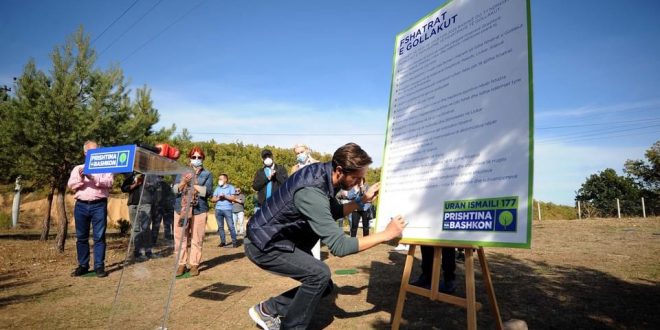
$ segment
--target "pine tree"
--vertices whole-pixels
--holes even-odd
[[[56,196],[57,211],[60,221],[57,242],[58,249],[63,252],[68,223],[64,205],[64,195],[70,173],[74,166],[83,162],[82,146],[86,140],[95,140],[103,145],[118,145],[142,142],[151,143],[167,139],[174,132],[174,127],[153,132],[152,128],[159,120],[158,112],[153,106],[148,87],[136,89],[136,102],[131,102],[126,82],[120,68],[112,67],[105,71],[94,67],[96,53],[90,46],[90,39],[81,28],[68,39],[63,46],[57,46],[51,54],[52,66],[49,76],[37,69],[33,60],[29,61],[17,83],[15,106],[12,111],[14,123],[12,131],[7,133],[24,149],[17,161],[22,174],[36,185],[48,187],[48,205],[43,221],[41,240],[47,240],[51,219],[50,214],[53,197]]]

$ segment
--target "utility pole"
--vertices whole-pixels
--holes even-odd
[[[540,203],[541,202],[537,201],[537,208],[539,220],[540,221],[542,220],[541,216],[541,212]]]
[[[21,177],[20,175],[16,178],[15,185],[15,193],[13,201],[12,210],[12,228],[16,228],[19,220],[20,208],[20,201],[22,186],[21,181]]]
[[[620,206],[620,202],[618,198],[616,199],[617,207],[617,211],[619,220],[621,217]]]
[[[641,198],[642,208],[643,214],[643,218],[646,218],[645,205],[644,197]]]

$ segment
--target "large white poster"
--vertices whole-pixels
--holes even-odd
[[[529,3],[525,0],[455,0],[447,3],[399,34],[396,39],[387,133],[381,180],[377,225],[379,230],[384,229],[390,217],[401,214],[409,221],[402,237],[410,241],[454,243],[489,246],[530,247],[531,223],[533,129]]]

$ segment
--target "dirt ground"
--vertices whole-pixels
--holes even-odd
[[[549,221],[533,224],[533,249],[486,248],[502,319],[524,319],[531,329],[660,329],[660,218],[642,219],[567,221]],[[128,239],[109,235],[106,264],[110,274],[107,278],[85,277],[73,278],[68,275],[76,265],[75,239],[69,238],[64,255],[54,250],[54,242],[41,243],[32,235],[7,231],[0,234],[0,329],[45,329],[100,328],[156,329],[162,320],[174,269],[172,248],[165,243],[158,246],[163,257],[121,267],[126,251]],[[176,279],[166,325],[171,329],[257,329],[246,312],[248,308],[259,301],[295,286],[296,282],[260,270],[245,257],[242,248],[217,248],[218,237],[210,233],[206,236],[202,271],[199,277]],[[388,329],[396,301],[405,258],[405,253],[391,251],[395,241],[356,255],[340,258],[329,255],[324,247],[323,255],[332,271],[355,268],[358,273],[350,275],[333,275],[336,291],[321,301],[312,325],[312,329]],[[465,311],[457,307],[409,294],[403,314],[403,329],[466,329]],[[477,316],[480,329],[494,329],[477,262],[477,299],[485,305]],[[457,281],[463,282],[463,264],[458,263]],[[464,284],[456,294],[464,297]],[[420,272],[416,262],[413,277]]]

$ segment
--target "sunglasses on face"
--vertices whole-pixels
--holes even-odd
[[[192,156],[191,159],[203,159],[203,157],[201,156]]]

